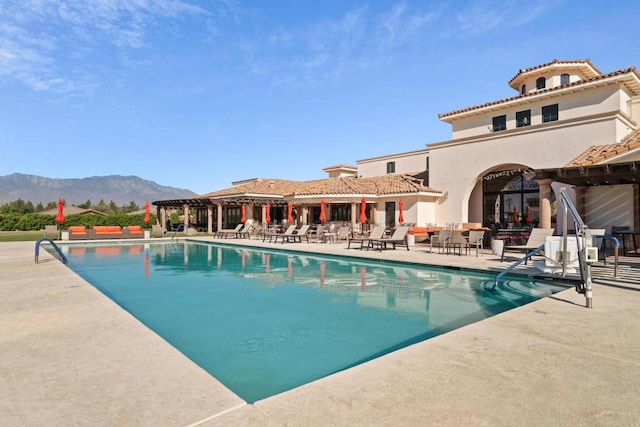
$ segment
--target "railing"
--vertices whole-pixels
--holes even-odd
[[[174,231],[173,236],[172,234],[171,240],[173,240],[176,236],[176,234],[180,231],[184,230],[184,226],[183,224],[179,224]]]
[[[35,255],[34,262],[38,264],[39,256],[39,249],[40,245],[43,241],[51,244],[59,255],[62,261],[65,265],[69,262],[68,261],[66,257],[62,252],[61,250],[51,239],[47,238],[42,238],[36,241],[35,250]]]
[[[507,274],[513,270],[519,265],[525,262],[534,255],[544,250],[544,244],[533,250],[528,253],[523,257],[497,275],[492,287],[491,286],[491,290],[495,289],[502,278]],[[488,289],[485,284],[485,289]]]

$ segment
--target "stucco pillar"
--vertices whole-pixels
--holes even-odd
[[[185,234],[186,232],[189,227],[189,220],[190,222],[189,213],[189,205],[184,205],[184,230]]]
[[[213,232],[213,206],[208,204],[207,209],[207,232],[210,234],[214,233]]]
[[[166,207],[162,207],[160,210],[161,221],[162,221],[160,225],[165,228],[167,216],[167,211]]]
[[[306,206],[302,206],[301,209],[299,218],[301,219],[301,223],[304,225],[308,224],[309,212],[309,208]]]
[[[223,230],[222,229],[222,206],[223,205],[219,204],[217,206],[217,231]]]
[[[371,216],[370,223],[376,225],[378,224],[377,219],[377,203],[375,204],[373,204],[371,208]]]
[[[261,224],[266,224],[266,205],[262,205],[261,214]]]
[[[355,229],[356,225],[357,213],[357,204],[355,203],[351,203],[351,225],[352,229]]]
[[[537,180],[539,187],[540,209],[540,228],[551,228],[551,196],[552,192],[551,185],[552,179],[543,179],[541,180]]]

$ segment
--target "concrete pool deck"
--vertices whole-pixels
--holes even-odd
[[[584,297],[571,289],[409,347],[270,398],[249,405],[45,251],[40,252],[40,264],[34,264],[34,242],[0,243],[0,425],[156,425],[178,426],[201,425],[547,425],[640,425],[640,257],[625,258],[618,279],[611,278],[611,267],[594,268],[594,309],[584,309]],[[253,240],[224,240],[226,244],[260,246],[330,254],[358,256],[500,271],[510,264],[488,254],[482,257],[431,254],[423,247],[380,252],[347,250],[343,244],[271,244]],[[537,270],[524,266],[517,271],[524,274],[538,274]]]

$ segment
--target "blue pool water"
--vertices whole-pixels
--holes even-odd
[[[484,284],[496,277],[469,272],[417,267],[399,264],[306,255],[264,250],[231,248],[214,244],[186,243],[163,243],[125,246],[70,246],[65,249],[69,258],[69,267],[248,402],[253,402],[312,381],[379,356],[565,289],[567,285],[551,282],[530,282],[511,278],[493,291],[485,290]]]

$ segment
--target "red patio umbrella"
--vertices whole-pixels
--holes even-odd
[[[144,222],[148,224],[150,221],[150,205],[148,201],[148,199],[145,204],[145,211]]]
[[[530,209],[528,205],[526,208],[526,223],[529,224],[531,222]]]
[[[288,223],[292,223],[293,221],[293,207],[291,202],[290,201],[287,205],[287,221]]]
[[[323,201],[322,199],[320,202],[320,215],[319,219],[321,223],[322,223],[326,222],[325,203],[324,199]]]
[[[243,204],[241,206],[241,222],[244,223],[245,223],[247,219],[246,216],[246,206],[247,205]]]
[[[404,203],[402,199],[399,202],[399,211],[398,222],[400,223],[404,223],[404,217],[403,215]]]
[[[519,222],[518,219],[517,207],[515,205],[513,208],[513,221],[514,223],[518,223]]]
[[[366,210],[366,199],[363,197],[361,200],[360,214],[360,218],[359,219],[361,223],[365,223],[367,221]]]
[[[59,198],[58,203],[58,211],[55,220],[58,224],[60,224],[64,223],[65,219],[63,211],[64,207],[64,202],[62,198]]]
[[[269,203],[267,203],[265,207],[265,219],[266,223],[270,223],[271,222],[271,218],[270,213],[271,207]]]

